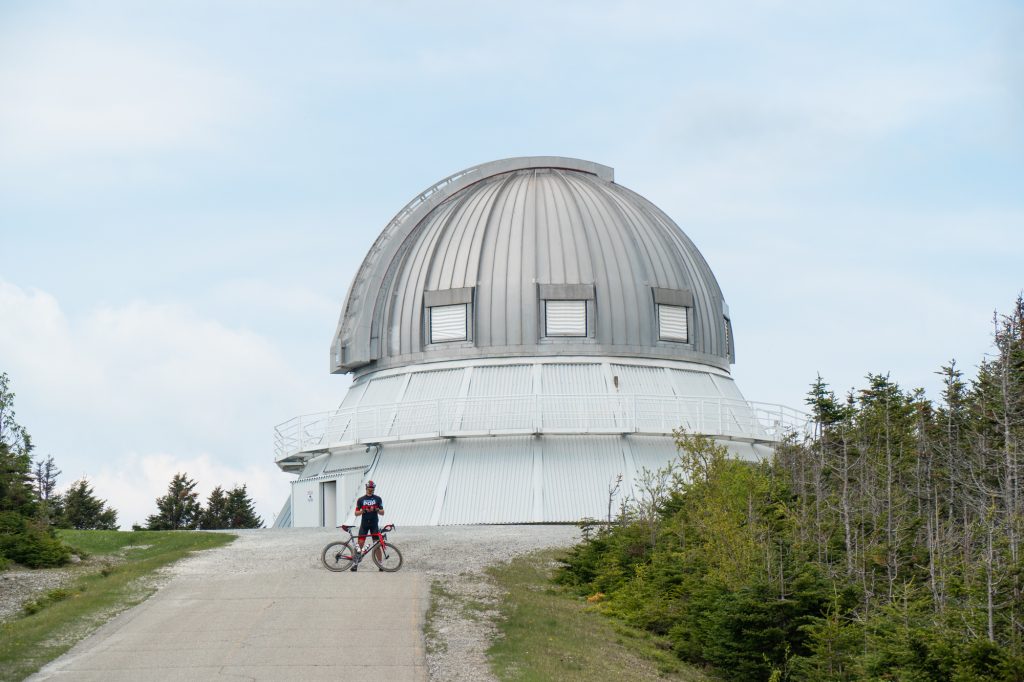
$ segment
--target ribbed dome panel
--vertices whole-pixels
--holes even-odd
[[[586,355],[645,357],[697,361],[728,370],[730,360],[724,332],[722,293],[709,267],[692,242],[662,211],[641,196],[612,182],[610,169],[581,161],[545,157],[541,159],[511,159],[470,169],[425,192],[387,227],[368,255],[350,291],[331,353],[333,371],[371,371],[427,361],[509,356]],[[544,338],[542,285],[592,285],[593,299],[588,305],[588,337]],[[425,301],[430,292],[472,289],[468,340],[429,345]],[[659,341],[654,289],[675,290],[692,297],[689,344]]]

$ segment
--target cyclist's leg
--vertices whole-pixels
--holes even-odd
[[[380,534],[379,525],[378,521],[374,520],[366,522],[366,529],[365,533],[370,536],[368,539],[371,544],[369,550],[375,559],[375,563],[379,554]]]
[[[368,536],[371,531],[376,532],[377,523],[369,522],[365,517],[361,521],[359,530],[358,541],[359,550],[362,550],[365,542],[368,538],[372,544],[373,538]]]

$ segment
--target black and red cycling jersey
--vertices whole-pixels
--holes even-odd
[[[379,512],[383,512],[383,506],[382,497],[375,495],[363,495],[356,502],[355,508],[362,511],[360,527],[360,535],[364,535],[371,530],[378,533],[378,528]]]

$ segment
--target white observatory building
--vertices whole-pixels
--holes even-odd
[[[330,351],[331,372],[353,374],[353,382],[336,410],[293,418],[276,428],[276,462],[283,471],[299,475],[276,526],[333,526],[346,521],[366,479],[375,479],[390,521],[403,525],[426,525],[570,522],[607,515],[609,484],[622,474],[622,495],[630,496],[642,470],[659,468],[677,455],[671,431],[678,427],[712,436],[739,458],[753,460],[767,455],[788,430],[803,428],[807,417],[792,409],[746,401],[729,373],[736,354],[729,309],[713,273],[697,248],[672,220],[650,201],[615,183],[611,167],[562,157],[527,157],[486,163],[445,178],[416,197],[385,227],[366,256],[349,289]]]

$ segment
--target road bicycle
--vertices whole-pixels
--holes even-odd
[[[355,536],[351,533],[354,526],[342,525],[337,527],[349,534],[348,539],[332,542],[325,546],[321,556],[324,565],[329,571],[341,572],[357,566],[368,553],[381,571],[392,572],[399,570],[403,563],[403,558],[399,549],[387,540],[386,534],[396,528],[393,524],[388,524],[378,533],[373,533],[363,536]],[[373,538],[373,543],[366,543],[361,551],[356,541],[360,538]]]

